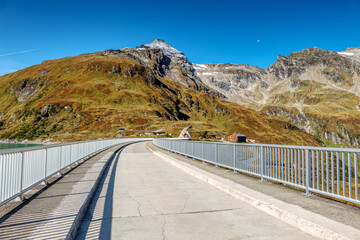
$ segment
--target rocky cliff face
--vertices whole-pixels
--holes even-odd
[[[336,52],[319,49],[314,47],[298,52],[291,53],[288,57],[279,55],[275,63],[265,70],[253,66],[229,64],[213,64],[195,65],[197,76],[210,87],[215,89],[225,95],[232,101],[264,112],[271,116],[288,121],[316,136],[319,140],[348,145],[357,146],[359,142],[360,131],[358,123],[360,107],[359,103],[360,91],[360,48],[349,48],[342,52]]]
[[[230,99],[231,99],[235,102],[242,102],[247,101],[255,97],[259,94],[258,88],[262,89],[266,89],[269,87],[268,83],[262,80],[262,76],[267,72],[259,67],[244,64],[240,65],[232,64],[206,64],[198,65],[194,64],[195,72],[198,77],[205,83],[209,86],[222,93]]]
[[[227,97],[203,84],[202,80],[195,75],[195,70],[192,63],[190,63],[184,54],[167,44],[164,40],[157,39],[149,44],[145,44],[134,48],[126,48],[115,50],[110,50],[98,52],[99,55],[104,56],[120,56],[132,58],[142,65],[147,67],[150,71],[150,72],[156,76],[173,80],[187,87],[193,88],[199,91],[209,93],[224,98]]]

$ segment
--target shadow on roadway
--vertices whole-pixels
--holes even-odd
[[[113,198],[115,179],[117,164],[121,153],[123,149],[122,149],[117,152],[115,156],[105,170],[103,177],[100,182],[95,194],[92,199],[86,212],[83,220],[78,230],[77,235],[75,239],[110,239],[111,237],[112,220],[113,204]],[[110,176],[107,184],[106,180],[110,170],[111,170]],[[102,195],[102,192],[107,188],[105,196]],[[105,198],[104,203],[100,202]],[[100,207],[103,203],[103,208]]]

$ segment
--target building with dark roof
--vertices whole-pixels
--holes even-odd
[[[226,137],[226,141],[230,142],[241,143],[246,142],[246,136],[242,134],[236,133],[232,133],[234,134],[231,134],[227,136]]]

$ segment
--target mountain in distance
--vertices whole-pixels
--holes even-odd
[[[315,136],[318,141],[327,145],[338,144],[350,146],[358,146],[360,141],[359,117],[360,113],[360,86],[360,48],[349,48],[342,52],[327,51],[315,47],[292,53],[288,56],[279,55],[275,63],[266,69],[244,64],[194,64],[188,61],[184,54],[173,48],[162,40],[156,40],[152,43],[137,47],[135,52],[131,49],[126,49],[130,55],[136,58],[143,64],[154,70],[161,76],[178,82],[183,85],[214,94],[227,100],[255,110],[261,111],[277,119],[291,122],[295,126]],[[158,64],[152,65],[153,61],[148,64],[145,50],[150,48],[161,49],[165,52],[165,57],[154,61]]]
[[[49,139],[53,141],[68,141],[115,137],[121,135],[139,136],[151,131],[162,131],[175,136],[185,127],[192,124],[194,137],[206,136],[206,134],[221,136],[234,132],[240,132],[263,143],[269,143],[307,145],[320,145],[313,136],[299,129],[289,122],[272,118],[265,114],[226,100],[226,96],[201,80],[194,64],[190,63],[184,54],[168,45],[162,40],[155,40],[154,42],[137,47],[103,51],[47,61],[0,77],[0,139]],[[125,127],[125,131],[118,130]]]
[[[342,52],[327,51],[315,47],[292,53],[288,56],[279,55],[275,63],[266,69],[262,69],[257,67],[244,64],[239,65],[233,64],[210,64],[194,65],[196,75],[208,86],[226,96],[228,100],[265,113],[270,116],[290,122],[299,128],[314,135],[320,141],[327,145],[338,144],[349,146],[359,146],[360,138],[360,48],[349,48]]]

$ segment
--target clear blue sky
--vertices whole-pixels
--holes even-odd
[[[141,1],[122,0],[116,1],[103,0],[99,1],[65,0],[58,1],[48,0],[0,0],[0,75],[39,63],[45,60],[58,58],[103,50],[138,46],[160,37],[177,49],[184,52],[191,62],[198,63],[246,63],[265,68],[275,61],[278,54],[284,55],[314,46],[329,50],[340,51],[348,47],[360,47],[360,0],[325,0],[307,0],[295,1],[291,0],[205,1],[186,0],[178,1]]]

